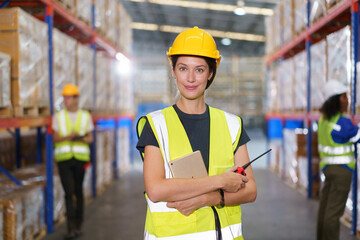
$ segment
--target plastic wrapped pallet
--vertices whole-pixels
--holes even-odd
[[[117,3],[118,18],[118,34],[117,38],[116,45],[120,50],[129,55],[131,53],[132,33],[131,23],[132,21],[129,15],[121,2]]]
[[[83,20],[89,25],[91,25],[91,14],[92,0],[76,0],[76,13],[79,18]]]
[[[294,94],[294,63],[293,58],[289,58],[291,59],[284,60],[280,65],[278,71],[277,78],[277,82],[278,86],[284,86],[280,88],[280,109],[284,111],[292,111],[294,108],[294,98],[293,100]]]
[[[279,104],[279,90],[277,82],[278,67],[277,65],[273,65],[270,67],[268,79],[269,79],[267,86],[267,102],[266,111],[273,112],[278,112],[280,107]]]
[[[10,75],[10,62],[11,58],[10,55],[3,53],[0,52],[0,80],[1,78],[0,85],[0,108],[7,107],[11,107],[11,99],[10,94],[11,96],[10,86],[11,82]]]
[[[111,43],[115,44],[117,35],[117,24],[119,24],[117,21],[118,17],[117,16],[117,1],[110,0],[106,0],[105,3],[105,17],[106,35],[107,39],[109,39]]]
[[[319,18],[325,15],[327,10],[326,7],[326,0],[312,0],[311,4],[310,17],[310,22],[312,23],[316,22]]]
[[[294,87],[294,106],[296,110],[305,110],[307,107],[307,56],[305,51],[298,53],[294,58],[295,66],[294,76],[295,80]]]
[[[327,77],[327,57],[326,44],[326,40],[323,40],[311,46],[310,50],[311,52],[311,66],[312,64],[311,71],[311,109],[320,109],[321,105],[325,101],[324,97],[323,86],[325,85]]]
[[[93,110],[93,91],[94,87],[93,78],[93,56],[94,52],[90,47],[77,43],[76,52],[76,83],[79,88],[81,95],[79,102],[79,107],[83,109],[89,110]]]
[[[274,24],[275,22],[274,29],[274,37],[275,35],[274,41],[274,45],[275,49],[279,49],[283,45],[284,41],[283,32],[283,13],[282,8],[283,10],[283,5],[281,2],[275,7],[273,17],[274,15]]]
[[[102,0],[94,0],[95,4],[95,23],[96,31],[97,31],[102,34],[105,35],[106,29],[106,20],[105,22],[106,16],[105,7],[106,1]]]
[[[295,0],[282,0],[283,6],[283,29],[284,43],[287,43],[291,41],[294,37],[294,33],[295,29],[294,28],[294,1],[297,1]]]
[[[16,168],[16,156],[15,139],[9,132],[5,131],[1,132],[0,133],[0,166],[2,166],[5,170],[10,171],[15,170]]]
[[[49,107],[48,62],[48,45],[47,32],[48,28],[46,24],[33,17],[19,8],[6,8],[0,10],[0,51],[10,55],[11,57],[11,99],[13,107],[31,107],[35,106],[44,107]]]
[[[130,167],[131,164],[130,159],[130,140],[131,126],[132,124],[130,119],[119,119],[119,127],[116,134],[117,134],[118,140],[117,147],[118,149],[116,159],[118,167],[119,173],[123,173],[127,171]]]
[[[265,51],[267,55],[271,54],[274,50],[275,49],[274,44],[274,37],[275,39],[274,30],[275,32],[274,27],[275,25],[273,16],[268,16],[266,17],[265,18]]]
[[[76,40],[70,37],[56,29],[53,29],[53,71],[54,101],[54,105],[56,110],[60,110],[62,108],[63,98],[61,94],[63,88],[67,83],[71,83],[75,84],[76,73],[75,69],[76,53]]]
[[[102,112],[107,111],[109,94],[108,89],[110,78],[109,80],[110,74],[110,61],[106,56],[101,53],[97,52],[96,55],[96,64],[97,68],[96,73],[96,110],[100,112]]]
[[[283,157],[284,163],[284,170],[285,180],[293,186],[296,187],[298,183],[299,180],[298,175],[298,163],[296,155],[297,150],[296,135],[296,134],[294,129],[284,129],[283,132],[284,142],[283,140],[284,159]]]
[[[84,198],[85,202],[89,202],[92,197],[92,166],[90,165],[86,168],[83,183]]]
[[[342,29],[327,36],[327,40],[328,48],[327,46],[328,68],[328,81],[333,79],[339,81],[348,86],[350,86],[351,82],[351,31],[349,26],[347,26]]]
[[[44,206],[44,191],[42,186],[38,186],[36,187],[22,187],[9,192],[5,195],[0,196],[0,205],[2,205],[4,210],[4,214],[3,218],[4,224],[4,239],[34,239],[35,235],[39,234],[39,233],[44,226],[45,221]]]
[[[294,3],[294,23],[295,33],[298,34],[305,30],[307,25],[307,5],[308,1],[306,0],[295,0]]]

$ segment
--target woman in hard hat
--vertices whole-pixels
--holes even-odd
[[[347,95],[348,87],[335,80],[331,80],[325,84],[325,94],[326,100],[323,104],[320,110],[322,114],[318,124],[318,147],[321,160],[320,167],[325,176],[325,180],[321,195],[318,217],[317,230],[317,240],[339,239],[340,233],[340,218],[344,212],[346,202],[350,188],[352,176],[352,172],[355,167],[355,163],[354,152],[355,148],[354,143],[359,142],[360,136],[359,126],[354,126],[350,119],[346,118],[342,114],[348,110],[348,99]]]
[[[172,106],[149,114],[145,117],[140,118],[137,127],[139,139],[137,147],[142,154],[144,162],[143,172],[148,208],[145,226],[144,239],[224,239],[243,239],[241,223],[241,211],[240,204],[255,201],[257,194],[255,180],[251,167],[246,169],[246,177],[234,172],[237,166],[241,166],[249,162],[246,143],[250,140],[243,127],[241,118],[232,114],[210,107],[205,103],[204,94],[206,89],[212,84],[221,58],[211,35],[196,26],[179,34],[167,54],[171,63],[173,76],[176,80],[177,87],[180,93],[180,100]],[[169,166],[170,162],[191,153],[200,149],[209,176],[200,178],[173,178]]]

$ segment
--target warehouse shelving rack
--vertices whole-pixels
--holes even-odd
[[[311,161],[312,163],[312,122],[320,119],[320,113],[311,112],[311,55],[310,48],[312,44],[318,42],[329,34],[338,30],[350,23],[352,32],[351,43],[352,70],[351,75],[352,103],[350,116],[354,123],[360,122],[360,117],[355,114],[357,71],[356,64],[359,60],[359,0],[345,0],[335,6],[333,10],[310,25],[310,18],[311,0],[308,0],[307,7],[307,28],[291,41],[274,53],[269,55],[266,61],[267,69],[267,74],[269,71],[269,67],[273,62],[291,57],[302,51],[306,50],[307,60],[307,105],[306,112],[302,113],[272,113],[270,112],[266,114],[266,119],[299,120],[305,121],[308,130],[307,139],[308,179],[308,189],[307,196],[310,198],[312,194],[312,186],[313,178]],[[357,163],[353,176],[353,207],[351,232],[354,236],[356,233],[357,219]],[[336,21],[343,24],[338,25],[332,23]]]
[[[96,104],[96,51],[106,51],[110,57],[114,58],[116,54],[120,51],[101,35],[95,31],[95,4],[91,5],[91,27],[87,23],[73,15],[71,12],[58,2],[51,0],[6,0],[0,2],[0,8],[11,7],[20,7],[32,13],[34,17],[46,22],[48,26],[49,58],[49,83],[50,111],[52,117],[54,111],[53,106],[53,60],[52,34],[53,28],[57,28],[84,44],[89,44],[93,50],[93,85],[94,83],[93,101],[94,111]],[[20,139],[20,128],[25,127],[37,127],[37,144],[36,163],[42,163],[42,128],[46,128],[45,146],[46,152],[45,158],[46,170],[46,197],[45,208],[47,233],[54,233],[53,208],[53,170],[54,166],[53,151],[53,135],[51,127],[52,118],[49,116],[43,117],[17,117],[0,119],[0,129],[15,129],[13,134],[16,139],[16,164],[17,168],[21,168]],[[99,114],[95,113],[91,115],[94,123],[101,119],[114,119],[116,123],[115,126],[115,132],[118,128],[118,119],[126,118],[133,120],[134,114],[121,114],[113,113]],[[94,199],[96,196],[96,165],[95,156],[96,129],[94,129],[94,142],[91,147],[92,179],[92,192]],[[21,183],[4,169],[0,166],[0,171],[5,174],[17,184],[21,186]],[[115,179],[119,179],[117,162],[114,158]],[[117,141],[120,141],[115,133],[115,150],[117,153]]]

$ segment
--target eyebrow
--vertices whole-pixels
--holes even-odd
[[[189,66],[183,63],[179,63],[175,64],[178,65]],[[200,64],[202,65],[198,65],[194,67],[205,67],[207,66]]]

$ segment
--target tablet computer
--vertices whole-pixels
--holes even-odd
[[[174,178],[196,178],[208,176],[207,170],[204,163],[201,153],[198,149],[197,151],[194,152],[172,161],[169,163],[170,169]]]

